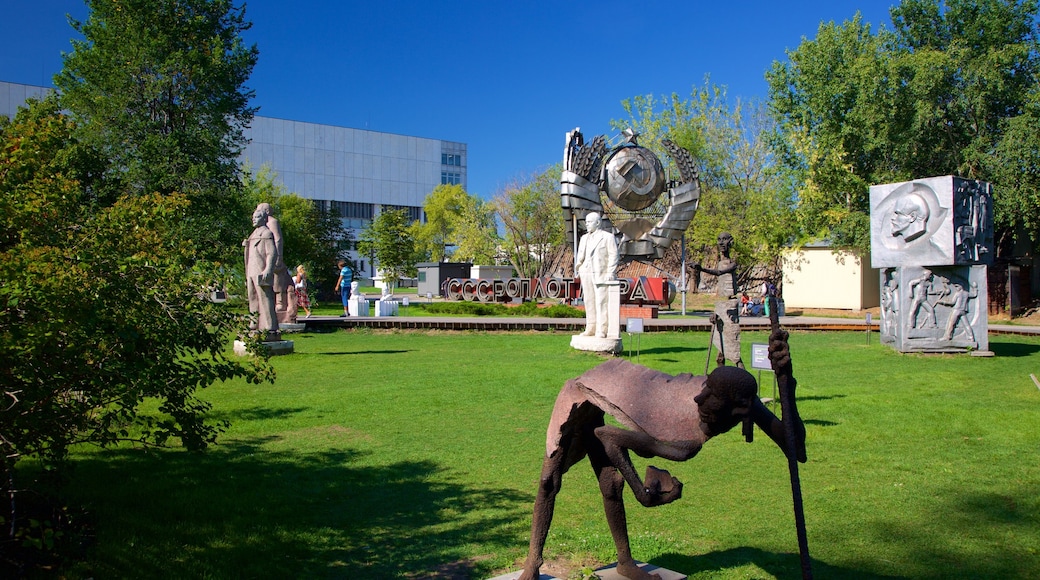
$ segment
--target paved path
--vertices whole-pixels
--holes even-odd
[[[308,319],[299,318],[299,322],[307,324],[307,330],[362,327],[377,328],[464,330],[528,330],[577,332],[584,329],[584,319],[525,318],[513,317],[412,317],[404,316],[382,317],[361,317],[313,316]],[[781,325],[790,330],[818,330],[827,331],[850,330],[867,330],[866,319],[851,319],[805,316],[785,316],[780,318]],[[664,312],[658,319],[644,319],[644,332],[685,331],[698,331],[709,332],[711,328],[707,315],[683,318]],[[1040,327],[1005,324],[989,324],[989,334],[1040,335]],[[765,317],[741,317],[742,331],[769,330],[769,320]],[[878,323],[874,319],[869,326],[872,332],[878,330]]]

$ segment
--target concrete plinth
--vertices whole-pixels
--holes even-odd
[[[572,337],[570,344],[571,347],[578,350],[616,354],[621,353],[623,349],[622,338],[603,338],[591,336],[577,335]]]
[[[306,323],[279,323],[279,331],[282,333],[290,333],[303,332],[306,328]]]
[[[637,562],[637,565],[643,570],[651,574],[656,574],[660,576],[661,580],[684,580],[688,577],[683,574],[666,569],[650,564]],[[595,574],[602,580],[627,580],[616,571],[616,563],[609,566],[595,570]]]
[[[650,564],[637,562],[638,566],[645,571],[651,574],[656,574],[660,576],[661,580],[684,580],[688,577],[683,574],[666,569]],[[616,571],[616,563],[593,571],[600,580],[627,580]],[[489,580],[516,580],[521,575],[522,570],[509,573],[495,577]],[[544,574],[540,574],[539,580],[560,580],[556,577]]]
[[[364,296],[360,296],[356,297],[352,296],[348,301],[348,311],[351,316],[362,316],[366,317],[370,315],[369,302]]]
[[[262,343],[268,350],[271,356],[275,356],[291,354],[294,352],[294,341],[284,340],[279,341],[271,341]],[[251,353],[247,350],[246,345],[242,340],[234,340],[234,351],[236,355],[243,356],[249,356]]]

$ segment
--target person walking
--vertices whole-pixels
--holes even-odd
[[[306,313],[306,318],[310,318],[312,313],[309,297],[306,286],[307,282],[305,268],[302,264],[297,266],[296,270],[296,274],[293,279],[295,291],[297,296],[297,301],[298,307],[302,307]]]
[[[341,260],[337,263],[340,270],[339,278],[336,286],[339,290],[344,311],[339,317],[345,317],[349,316],[349,307],[348,309],[351,287],[351,283],[353,279],[353,271],[345,260]]]

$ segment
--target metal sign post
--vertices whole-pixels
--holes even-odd
[[[644,331],[644,320],[641,318],[628,318],[626,322],[626,332],[630,335],[636,335],[636,354],[637,364],[639,361],[639,355],[640,351],[639,344],[639,337]]]

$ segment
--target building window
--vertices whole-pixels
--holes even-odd
[[[461,173],[456,172],[442,171],[441,178],[441,183],[451,185],[462,185],[462,180]]]
[[[422,217],[422,207],[409,206],[383,205],[383,210],[403,210],[407,212],[408,219],[412,221],[421,221]]]
[[[462,166],[462,155],[453,153],[442,153],[442,165],[455,166]]]
[[[340,217],[346,219],[364,219],[368,220],[372,219],[374,213],[372,204],[355,202],[329,201],[330,209],[337,212]]]

